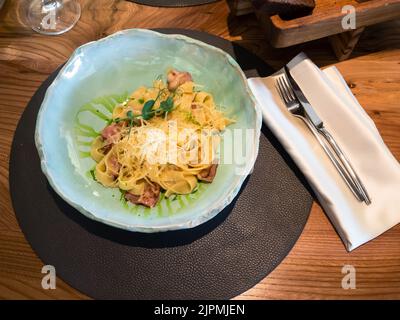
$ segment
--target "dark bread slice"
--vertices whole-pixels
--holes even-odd
[[[311,13],[315,6],[315,0],[252,0],[253,4],[256,9],[264,12],[271,16],[276,14],[280,15],[283,19],[292,19],[298,17],[307,15]]]

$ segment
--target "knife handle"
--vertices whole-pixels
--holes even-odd
[[[308,127],[315,137],[329,158],[343,179],[358,201],[362,202],[363,198],[357,186],[353,181],[339,160],[338,160],[330,149],[327,143],[323,140],[318,131],[307,117],[302,116],[298,115],[295,115],[296,117],[301,118]]]
[[[328,142],[344,166],[359,190],[361,192],[363,199],[368,206],[371,202],[370,198],[366,189],[351,164],[347,157],[336,142],[334,138],[324,126],[317,129],[324,137]]]

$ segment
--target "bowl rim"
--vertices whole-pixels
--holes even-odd
[[[134,28],[119,31],[100,39],[86,43],[76,48],[70,57],[58,73],[56,77],[47,89],[39,110],[37,116],[34,139],[39,156],[41,165],[41,169],[53,189],[61,198],[78,211],[89,218],[111,226],[130,231],[148,233],[186,229],[195,227],[213,218],[234,200],[253,167],[258,154],[262,122],[261,109],[248,86],[247,79],[238,63],[229,54],[222,50],[206,43],[180,34],[166,34],[146,29]],[[90,47],[110,41],[115,37],[124,36],[134,36],[139,33],[148,34],[157,37],[172,39],[186,42],[215,52],[222,56],[236,71],[243,85],[247,95],[251,101],[255,112],[255,131],[252,152],[246,162],[246,166],[239,178],[234,181],[234,185],[231,187],[227,197],[221,197],[218,202],[211,204],[209,209],[186,221],[182,222],[153,226],[136,224],[128,224],[113,220],[109,218],[104,218],[97,216],[83,205],[69,198],[64,193],[55,181],[55,177],[47,163],[46,154],[41,133],[43,119],[49,105],[48,101],[65,70],[83,51]]]

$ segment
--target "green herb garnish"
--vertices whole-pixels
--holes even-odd
[[[97,181],[95,174],[95,169],[91,169],[93,170],[90,170],[91,177],[92,177],[94,181]]]
[[[194,124],[201,126],[201,124],[196,120],[191,112],[187,112],[186,117],[186,119]]]
[[[145,102],[143,97],[137,101],[141,102],[139,103],[144,103],[141,115],[134,115],[132,110],[129,110],[126,115],[126,118],[117,118],[110,120],[108,124],[110,124],[113,122],[118,123],[122,121],[129,121],[130,127],[129,134],[134,123],[134,119],[140,117],[145,120],[149,120],[157,114],[159,115],[163,114],[167,114],[168,112],[172,111],[174,107],[174,103],[173,98],[175,94],[168,96],[166,100],[160,102],[160,107],[154,110],[153,109],[156,102],[161,96],[163,92],[168,89],[163,89],[159,91],[157,96],[154,100],[152,99]]]
[[[148,120],[154,116],[154,112],[152,109],[155,103],[155,100],[147,100],[142,109],[142,117],[144,120]]]
[[[160,109],[165,112],[169,112],[173,109],[174,105],[173,103],[173,99],[170,95],[168,98],[160,103]]]
[[[129,123],[129,130],[128,134],[129,136],[133,125],[133,124],[135,116],[136,115],[134,115],[132,110],[130,110],[127,112],[127,116],[130,122]]]

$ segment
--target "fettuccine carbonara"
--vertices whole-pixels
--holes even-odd
[[[166,197],[173,195],[190,193],[195,190],[199,181],[212,182],[217,170],[218,161],[216,151],[220,138],[220,133],[232,121],[225,117],[221,111],[217,110],[212,95],[206,92],[195,90],[195,85],[189,73],[172,70],[168,72],[166,82],[160,77],[155,80],[152,87],[141,87],[134,91],[125,102],[115,107],[109,124],[102,130],[101,135],[94,140],[91,147],[91,156],[97,163],[94,170],[94,177],[98,182],[107,187],[119,188],[127,201],[136,204],[152,207],[156,205],[160,196],[160,192],[165,192]]]

